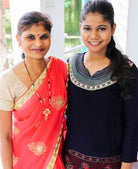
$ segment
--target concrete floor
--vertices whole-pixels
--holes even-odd
[[[133,162],[132,169],[138,169],[138,162],[135,162],[134,164]]]

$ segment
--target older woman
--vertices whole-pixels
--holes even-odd
[[[0,131],[1,153],[3,169],[44,169],[49,168],[60,169],[64,169],[61,152],[62,148],[63,137],[65,126],[65,120],[64,115],[67,97],[66,91],[67,71],[66,64],[57,58],[51,57],[44,58],[49,49],[51,41],[51,29],[52,25],[47,16],[39,12],[29,12],[22,16],[18,22],[17,31],[17,40],[23,51],[25,57],[23,61],[17,65],[3,73],[0,78]],[[14,124],[12,128],[12,112],[14,117]]]

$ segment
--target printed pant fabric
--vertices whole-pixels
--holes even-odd
[[[65,168],[68,169],[120,169],[121,167],[121,160],[120,156],[111,157],[105,158],[101,158],[97,157],[87,156],[78,152],[72,150],[68,150],[66,153],[65,158]]]

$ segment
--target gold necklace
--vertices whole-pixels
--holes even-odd
[[[45,116],[45,120],[47,120],[49,114],[51,113],[50,108],[50,104],[49,103],[51,98],[50,94],[51,96],[50,87],[50,82],[48,78],[48,88],[49,92],[48,90],[49,97],[48,102],[48,108],[45,108],[43,101],[43,99],[41,99],[41,98],[35,87],[34,81],[32,79],[26,64],[24,59],[24,65],[28,75],[33,86],[35,90],[36,94],[38,97],[43,109],[43,113]],[[46,72],[48,72],[47,65],[46,67],[46,62],[44,61],[46,69]]]

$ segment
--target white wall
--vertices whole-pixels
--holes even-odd
[[[53,55],[64,60],[64,0],[41,0],[41,11],[44,12],[48,13],[51,17],[53,25],[52,31],[51,44],[50,51],[49,49],[48,55]]]
[[[130,56],[131,60],[133,60],[138,67],[138,0],[129,0],[129,4],[128,17],[128,24],[127,35],[127,39],[126,50],[128,55]]]
[[[138,17],[138,0],[123,0],[119,1],[115,0],[111,0],[111,2],[113,5],[115,12],[115,21],[117,24],[116,32],[115,35],[117,42],[117,43],[122,51],[123,51],[123,53],[127,54],[130,59],[135,62],[135,63],[138,67],[138,53],[137,49],[138,43],[138,21],[137,23]]]
[[[127,34],[128,18],[128,12],[129,0],[123,0],[119,1],[115,0],[111,0],[111,2],[113,6],[115,14],[115,23],[117,24],[116,28],[115,35],[116,42],[120,49],[123,53],[126,53],[126,48]]]

